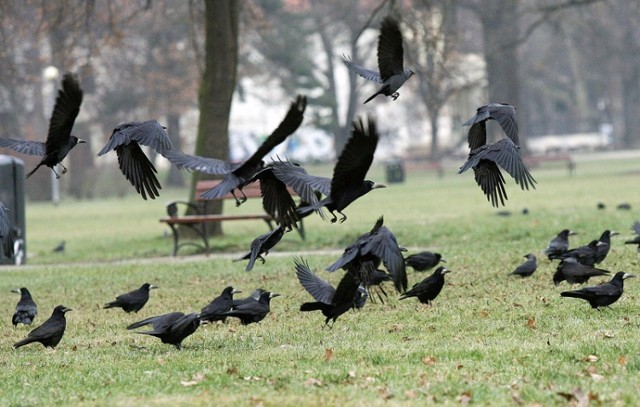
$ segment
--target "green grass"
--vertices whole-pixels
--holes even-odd
[[[244,273],[244,264],[229,261],[248,247],[250,240],[266,228],[259,222],[235,222],[225,225],[225,237],[216,239],[212,255],[170,258],[171,239],[157,219],[164,215],[164,202],[186,196],[184,191],[164,191],[158,201],[144,201],[137,196],[86,202],[65,201],[56,208],[47,203],[30,203],[27,208],[28,266],[0,268],[1,313],[0,328],[0,405],[267,405],[343,405],[458,404],[468,402],[478,405],[564,405],[567,401],[560,393],[571,394],[576,389],[606,405],[636,405],[640,357],[638,305],[639,281],[629,279],[622,299],[610,308],[595,312],[584,302],[558,296],[568,286],[551,284],[552,265],[541,254],[549,239],[564,227],[579,231],[572,245],[585,244],[608,228],[621,231],[602,267],[637,273],[638,257],[635,248],[623,245],[640,204],[640,177],[635,159],[610,161],[579,162],[577,174],[570,178],[561,166],[533,169],[539,183],[536,191],[522,192],[508,179],[510,217],[498,217],[468,174],[457,176],[451,169],[441,180],[429,172],[409,172],[407,182],[373,192],[347,209],[348,221],[336,226],[308,217],[306,243],[293,232],[252,272]],[[376,303],[342,316],[332,330],[322,328],[324,318],[319,313],[299,313],[298,306],[310,298],[295,279],[291,252],[301,252],[320,276],[334,283],[342,276],[321,271],[338,256],[320,249],[339,250],[372,226],[380,214],[401,243],[412,251],[423,248],[441,252],[448,261],[447,283],[431,309],[392,294],[384,304]],[[203,327],[185,341],[182,351],[124,329],[128,324],[151,315],[173,311],[197,311],[229,284],[247,293],[259,286],[284,295],[272,301],[272,311],[262,323],[243,327],[235,321]],[[41,309],[35,324],[43,322],[57,303],[69,306],[67,333],[55,352],[34,344],[15,351],[11,345],[26,335],[30,328],[10,326],[10,317],[18,297],[7,292],[17,287],[28,286]],[[146,307],[135,315],[100,308],[103,303],[145,282],[159,285]],[[505,276],[531,251],[539,256],[539,268],[532,278],[523,280]],[[257,211],[260,203],[249,202],[241,208],[227,207],[227,211]],[[68,243],[64,255],[50,252],[61,239]],[[633,211],[615,211],[615,204],[631,202]],[[383,168],[373,168],[372,179],[384,180]],[[409,272],[410,284],[421,280],[425,275]],[[600,200],[608,205],[606,211],[595,210]],[[526,216],[519,214],[524,206],[531,212]]]

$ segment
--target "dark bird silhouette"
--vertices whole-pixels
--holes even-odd
[[[586,287],[579,290],[561,292],[561,297],[570,297],[582,299],[588,301],[592,308],[605,307],[611,305],[619,299],[623,293],[624,284],[624,280],[636,276],[623,272],[617,272],[610,282],[596,286]]]
[[[202,308],[199,319],[211,322],[218,321],[225,321],[227,317],[220,316],[221,313],[231,310],[233,305],[233,294],[237,293],[241,293],[241,291],[235,289],[231,286],[229,286],[224,289],[220,295],[212,300],[209,304]]]
[[[548,247],[544,251],[548,258],[549,259],[558,259],[567,252],[569,248],[569,244],[568,237],[572,235],[576,235],[577,233],[568,229],[564,229],[555,237],[550,241]]]
[[[606,243],[596,240],[592,240],[588,245],[579,247],[569,250],[564,254],[557,257],[562,260],[565,260],[569,258],[574,258],[580,263],[584,265],[590,266],[594,266],[598,260],[598,251],[600,246],[607,245]]]
[[[218,199],[231,192],[235,198],[238,206],[246,200],[246,196],[242,194],[242,199],[238,199],[235,193],[235,189],[242,193],[242,189],[264,166],[263,157],[297,130],[303,119],[306,106],[306,97],[299,95],[291,105],[289,110],[284,119],[252,156],[242,163],[230,163],[217,159],[188,155],[172,150],[167,152],[163,155],[178,167],[198,171],[205,174],[224,175],[224,179],[215,187],[202,194],[203,199]]]
[[[413,268],[416,271],[422,272],[427,271],[436,266],[441,262],[447,263],[442,257],[440,253],[435,253],[428,251],[423,251],[406,257],[405,260],[406,265]]]
[[[362,295],[359,284],[356,279],[353,273],[346,273],[341,280],[336,288],[326,281],[322,279],[312,272],[307,263],[300,259],[294,259],[296,274],[300,283],[307,292],[314,298],[315,302],[308,302],[301,305],[300,311],[304,312],[315,311],[321,311],[325,318],[325,326],[332,328],[337,318],[356,306],[356,302],[361,302]],[[331,325],[328,324],[332,321]]]
[[[257,302],[260,298],[263,293],[267,291],[260,288],[257,288],[248,296],[244,298],[240,299],[233,299],[232,304],[232,309],[237,307],[248,303]]]
[[[66,245],[66,241],[60,241],[53,249],[52,251],[55,253],[64,253],[65,251]]]
[[[14,254],[15,231],[8,213],[9,209],[5,207],[1,201],[0,204],[0,260],[4,257],[8,258],[12,258]]]
[[[537,267],[537,260],[535,255],[530,253],[524,256],[527,260],[517,267],[514,271],[509,274],[511,275],[515,275],[519,276],[523,278],[525,277],[529,277],[536,271]]]
[[[433,274],[416,284],[408,291],[401,295],[400,300],[416,296],[421,303],[431,305],[432,301],[440,294],[445,282],[444,275],[450,272],[450,270],[440,265],[433,273]]]
[[[263,254],[266,256],[269,252],[282,238],[285,232],[291,231],[279,226],[273,230],[254,239],[251,244],[250,251],[241,258],[234,260],[235,261],[249,260],[245,270],[250,271],[253,267],[257,259],[261,260],[264,265],[265,261]]]
[[[73,74],[67,73],[62,78],[62,89],[59,90],[49,124],[48,134],[45,142],[29,141],[0,138],[0,147],[6,147],[23,154],[42,156],[42,161],[25,177],[28,178],[39,168],[44,165],[52,169],[58,179],[60,175],[53,169],[58,163],[63,167],[63,174],[67,172],[67,168],[60,163],[78,143],[86,143],[86,141],[71,135],[72,128],[79,112],[83,97],[83,93],[76,78]]]
[[[631,204],[627,203],[628,202],[624,202],[617,205],[616,209],[621,210],[631,210]]]
[[[270,299],[280,296],[280,294],[272,293],[264,290],[257,301],[248,301],[245,303],[235,306],[229,311],[221,313],[220,316],[225,317],[234,317],[239,318],[242,325],[247,325],[253,323],[257,323],[264,319],[270,311]]]
[[[161,155],[172,149],[172,145],[164,127],[154,120],[142,122],[131,122],[118,125],[113,131],[106,145],[98,153],[99,157],[113,150],[116,151],[119,167],[126,179],[134,186],[136,190],[146,201],[147,197],[154,199],[159,195],[160,184],[156,176],[157,170],[144,153],[141,146],[146,146],[151,148]]]
[[[126,313],[137,312],[144,307],[148,300],[150,290],[158,288],[158,287],[148,283],[144,283],[140,288],[124,294],[117,296],[115,301],[108,303],[103,306],[103,309],[114,308],[122,308]]]
[[[636,235],[634,238],[629,240],[625,241],[625,244],[634,244],[638,245],[637,250],[639,253],[640,251],[640,222],[636,221],[633,224],[631,229],[633,230]]]
[[[348,246],[341,257],[326,269],[331,272],[342,268],[350,272],[356,272],[360,276],[355,280],[360,284],[369,285],[369,275],[370,270],[376,270],[382,262],[392,279],[395,287],[398,292],[404,292],[407,287],[407,278],[404,259],[402,255],[402,248],[398,245],[396,237],[387,227],[383,226],[383,217],[380,217],[370,232],[365,233],[359,237],[356,241]]]
[[[71,311],[71,309],[59,304],[53,311],[52,316],[41,325],[36,328],[29,333],[26,338],[14,344],[15,349],[33,342],[40,342],[45,347],[55,348],[63,337],[66,327],[66,322],[65,313]]]
[[[607,256],[609,252],[611,245],[611,237],[619,234],[619,232],[609,230],[605,230],[600,237],[598,241],[600,243],[597,247],[597,251],[595,260],[595,264],[601,263]]]
[[[299,209],[299,213],[304,214],[313,210],[318,210],[324,207],[332,214],[331,222],[335,223],[337,218],[334,212],[338,212],[342,217],[339,222],[343,222],[348,218],[342,211],[354,201],[374,189],[386,187],[382,184],[377,184],[365,178],[373,159],[379,137],[376,128],[376,122],[371,116],[366,119],[359,118],[353,122],[352,136],[348,140],[335,165],[329,193],[326,197],[315,204]],[[283,181],[296,190],[296,181]],[[315,182],[321,183],[323,178],[318,178]]]
[[[17,289],[11,291],[15,293],[20,294],[20,299],[17,304],[15,311],[12,318],[12,323],[14,327],[19,323],[27,325],[31,325],[34,319],[37,314],[37,306],[27,288],[21,287],[23,288]]]
[[[560,262],[553,276],[553,281],[556,286],[561,282],[566,280],[570,284],[581,284],[587,282],[592,277],[606,275],[610,275],[609,271],[602,269],[592,267],[594,266],[581,264],[576,258],[568,257]]]
[[[201,323],[199,314],[194,313],[186,314],[178,311],[158,316],[151,317],[128,326],[127,329],[131,330],[148,325],[152,325],[152,331],[139,331],[135,333],[153,336],[159,338],[164,343],[174,345],[177,349],[181,349],[183,340],[195,332]]]
[[[379,72],[377,72],[352,63],[347,57],[343,57],[343,62],[351,71],[368,80],[378,83],[382,85],[379,89],[364,102],[366,104],[378,95],[391,96],[395,101],[399,96],[398,90],[414,73],[411,69],[404,68],[403,59],[403,38],[397,20],[390,16],[387,16],[382,20],[378,42],[377,56]]]
[[[470,127],[468,137],[470,152],[467,160],[460,169],[458,173],[462,173],[473,167],[476,181],[493,206],[497,207],[507,199],[505,187],[505,181],[500,171],[499,166],[507,171],[523,189],[535,188],[535,180],[526,167],[521,157],[519,144],[518,127],[515,116],[515,109],[512,105],[497,103],[492,103],[486,106],[478,107],[476,115],[463,124]],[[492,144],[487,144],[486,124],[487,120],[496,120],[507,136]]]
[[[606,209],[606,205],[604,203],[600,202],[598,202],[597,205],[597,209],[602,210]]]

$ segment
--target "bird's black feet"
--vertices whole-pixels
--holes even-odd
[[[395,93],[392,93],[391,97],[392,97],[394,101],[397,100],[398,96],[399,98],[399,93],[397,92],[393,92]]]

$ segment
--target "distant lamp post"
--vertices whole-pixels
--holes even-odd
[[[59,69],[51,65],[45,68],[43,72],[43,76],[48,85],[46,89],[49,97],[44,100],[51,100],[50,109],[45,109],[45,112],[52,112],[55,105],[56,93],[56,85],[60,74]],[[58,205],[60,200],[59,181],[55,175],[54,171],[50,171],[51,179],[51,197],[53,205]],[[54,169],[54,170],[58,171],[57,164]]]

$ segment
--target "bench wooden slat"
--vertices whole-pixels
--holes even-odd
[[[218,222],[230,220],[254,220],[258,219],[267,221],[268,220],[272,220],[271,216],[267,214],[263,214],[261,215],[185,215],[177,217],[168,217],[162,218],[158,221],[165,223],[182,224],[188,224],[210,222]]]

